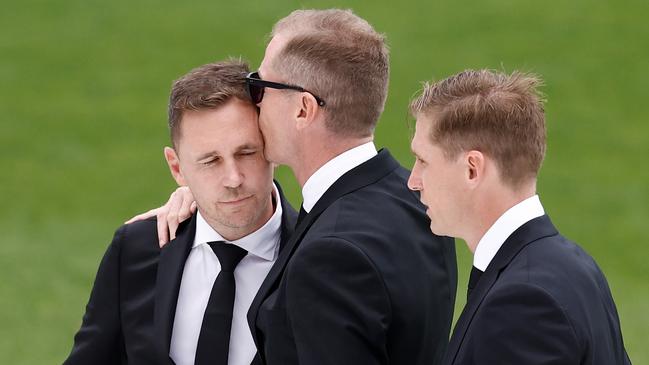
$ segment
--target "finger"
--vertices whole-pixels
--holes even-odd
[[[162,248],[165,244],[169,242],[167,222],[166,220],[166,215],[167,214],[162,211],[166,209],[160,209],[157,216],[157,231],[159,242],[159,246]],[[163,214],[165,217],[163,220],[162,217]]]
[[[197,204],[195,200],[191,205],[190,209],[192,214],[196,212],[197,210]]]
[[[169,231],[170,239],[172,240],[176,238],[176,232],[179,225],[180,224],[176,223],[169,222]]]
[[[154,216],[156,216],[158,208],[154,208],[144,213],[139,214],[131,218],[125,222],[123,223],[126,224],[130,224],[136,221],[144,220],[150,218]]]
[[[193,212],[192,212],[191,208],[194,203],[194,199],[186,199],[189,197],[185,196],[181,204],[179,212],[178,217],[179,222],[183,221],[187,219],[191,216]]]
[[[167,214],[165,218],[167,225],[170,240],[174,239],[177,228],[179,224],[179,214],[180,208],[182,204],[183,194],[178,191],[173,193],[169,200],[167,204],[168,210]]]

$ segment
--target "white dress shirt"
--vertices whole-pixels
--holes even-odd
[[[185,264],[178,297],[169,354],[177,365],[193,365],[203,318],[214,282],[221,269],[218,259],[207,242],[226,240],[210,226],[198,211],[197,215],[196,232],[193,245]],[[253,299],[276,259],[279,250],[282,210],[280,196],[274,185],[274,194],[276,203],[275,212],[266,224],[254,232],[240,239],[230,242],[248,251],[247,255],[240,261],[234,272],[236,287],[228,360],[229,365],[249,365],[254,357],[256,349],[248,324],[246,316]]]
[[[302,206],[307,213],[311,211],[317,202],[322,196],[341,176],[377,155],[375,144],[371,141],[346,151],[330,160],[322,166],[311,176],[307,180],[302,188],[303,202]]]
[[[540,202],[538,195],[534,195],[513,206],[497,219],[495,223],[491,226],[480,240],[476,248],[474,255],[473,266],[484,272],[500,248],[509,236],[520,227],[529,221],[545,214],[543,207]]]

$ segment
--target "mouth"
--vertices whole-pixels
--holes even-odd
[[[225,201],[221,201],[218,203],[231,206],[241,204],[247,202],[248,199],[252,198],[252,195],[232,200]]]

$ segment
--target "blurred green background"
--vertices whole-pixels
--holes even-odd
[[[376,135],[377,146],[387,146],[405,165],[410,166],[407,104],[423,80],[442,78],[467,68],[521,69],[543,75],[546,85],[549,146],[538,188],[546,209],[560,230],[592,253],[606,274],[617,303],[627,349],[634,364],[649,363],[648,331],[649,269],[647,253],[649,210],[649,138],[647,90],[649,83],[649,1],[523,1],[501,0],[465,1],[401,1],[382,4],[370,1],[238,2],[196,1],[24,1],[3,1],[0,22],[0,233],[0,364],[59,364],[67,355],[80,322],[99,261],[116,228],[129,216],[163,203],[174,186],[163,159],[162,149],[167,143],[166,104],[171,81],[196,66],[233,55],[246,57],[255,68],[261,59],[267,35],[273,23],[296,8],[344,7],[353,9],[388,36],[392,57],[390,96]],[[462,306],[471,257],[463,242],[458,242],[459,278],[457,313]],[[290,172],[280,168],[277,174],[294,204],[300,205],[299,191]]]

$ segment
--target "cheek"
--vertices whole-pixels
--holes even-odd
[[[266,142],[268,139],[272,134],[272,130],[268,126],[269,124],[266,118],[262,118],[260,114],[259,123],[259,128],[263,137]]]
[[[192,191],[196,196],[197,194],[206,195],[215,194],[217,187],[221,186],[221,178],[223,177],[223,173],[218,168],[212,167],[202,167],[195,170],[187,180],[187,185],[191,186]]]
[[[244,171],[245,176],[250,180],[250,185],[263,185],[268,183],[272,178],[273,172],[272,165],[264,158],[263,154],[259,154],[253,158],[251,158],[245,162],[241,167]]]
[[[448,189],[450,188],[448,181],[444,181],[444,176],[439,174],[444,172],[437,171],[435,174],[427,170],[427,173],[422,174],[422,184],[424,188],[422,192],[422,199],[424,203],[430,206],[435,207],[439,205],[449,193]]]

